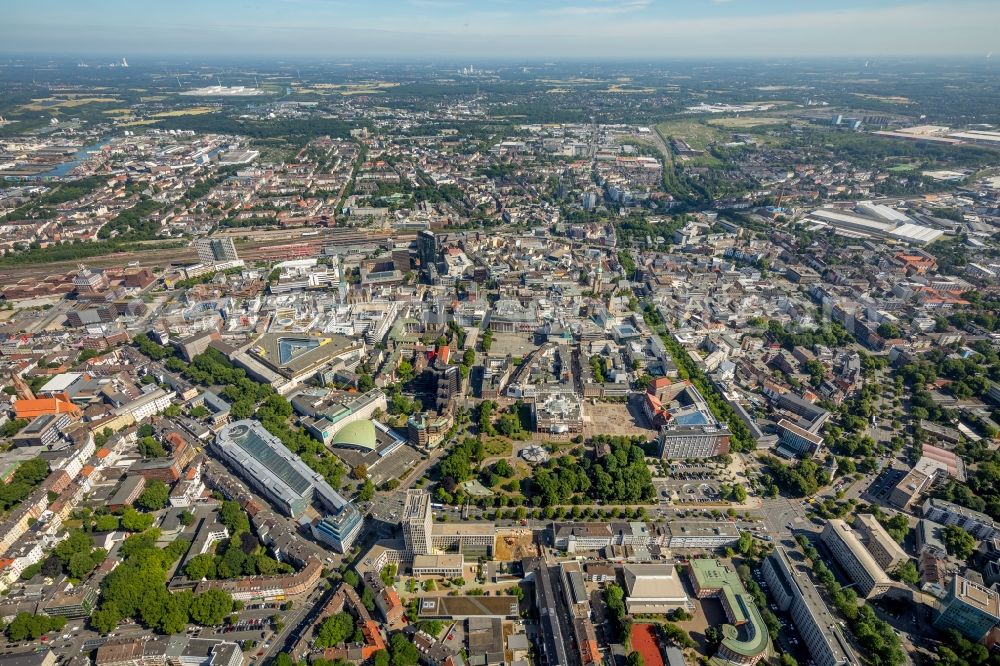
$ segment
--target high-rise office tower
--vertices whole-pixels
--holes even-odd
[[[421,230],[417,237],[417,255],[421,265],[421,270],[426,271],[437,262],[437,255],[438,251],[436,238],[434,233],[429,230]]]
[[[208,237],[196,239],[195,244],[199,259],[203,263],[214,263],[230,261],[235,261],[239,259],[233,240],[227,237],[216,238]]]
[[[421,490],[408,490],[402,520],[405,547],[407,552],[414,555],[423,555],[430,554],[432,550],[431,536],[432,524],[432,515],[429,492]]]

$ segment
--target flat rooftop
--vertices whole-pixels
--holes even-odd
[[[298,374],[316,369],[330,362],[340,355],[360,345],[346,336],[332,334],[314,335],[316,334],[273,332],[261,336],[249,350],[255,358],[269,367],[286,376]]]
[[[1000,596],[996,592],[956,574],[956,598],[973,607],[996,618],[1000,618]]]
[[[419,597],[419,616],[425,618],[450,618],[485,617],[517,617],[519,613],[519,603],[517,598],[513,596],[489,597],[474,597],[470,596],[452,597],[435,597]]]
[[[632,599],[641,600],[687,600],[687,595],[676,567],[672,564],[630,564],[623,567],[624,576],[627,589],[627,596]]]

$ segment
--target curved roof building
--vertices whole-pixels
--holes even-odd
[[[334,446],[358,448],[367,451],[375,450],[378,444],[375,427],[371,420],[365,419],[349,423],[338,430],[331,441],[331,445]]]
[[[721,601],[729,623],[722,627],[722,639],[719,651],[712,663],[727,662],[749,666],[767,657],[770,651],[770,637],[761,613],[734,570],[715,559],[693,559],[690,564],[690,572],[697,598],[715,597]]]
[[[526,447],[520,452],[520,456],[526,461],[534,465],[546,462],[550,458],[548,453],[541,445],[533,444]]]

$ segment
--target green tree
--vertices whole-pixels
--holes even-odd
[[[209,579],[213,579],[217,577],[216,562],[216,557],[209,553],[206,553],[197,555],[189,560],[185,566],[184,573],[187,577],[193,580]]]
[[[976,542],[973,536],[964,529],[956,525],[947,525],[943,532],[942,539],[949,554],[961,560],[967,560],[975,550],[976,546]]]
[[[920,578],[920,574],[915,564],[912,560],[908,560],[894,572],[895,577],[902,582],[913,585],[919,584]]]
[[[148,483],[146,487],[140,495],[136,502],[139,507],[148,511],[157,511],[166,507],[169,499],[169,488],[164,482],[157,480],[153,480]]]
[[[345,641],[353,634],[355,627],[354,621],[351,615],[347,613],[341,612],[329,617],[322,623],[317,631],[314,646],[320,649],[337,646]]]
[[[753,543],[752,535],[748,532],[740,532],[740,536],[737,549],[741,554],[745,555],[749,553],[752,547]]]
[[[72,558],[78,554],[89,554],[92,548],[92,543],[89,536],[81,530],[73,529],[70,533],[68,537],[57,545],[54,552],[59,559],[63,566],[67,566]]]
[[[514,437],[522,432],[522,428],[520,419],[518,415],[513,413],[508,412],[501,416],[496,425],[496,430],[506,437]]]
[[[115,630],[124,617],[115,604],[106,604],[94,611],[89,620],[90,627],[95,631],[101,634],[109,634]]]
[[[604,601],[614,628],[617,634],[621,634],[625,631],[626,615],[627,613],[624,598],[625,597],[623,588],[615,583],[611,583],[605,588],[604,595]]]
[[[694,647],[695,643],[690,637],[688,633],[677,625],[670,623],[666,623],[660,627],[663,635],[666,640],[682,648],[687,648]]]
[[[193,621],[204,626],[212,626],[222,624],[226,617],[233,612],[233,601],[231,595],[221,590],[211,589],[195,597],[191,603],[190,610],[190,616]]]
[[[82,580],[102,562],[108,553],[103,549],[94,549],[89,552],[82,552],[74,554],[70,559],[66,567],[70,576],[78,580]]]
[[[188,625],[190,609],[193,599],[193,593],[189,591],[182,591],[168,595],[165,600],[162,613],[156,627],[163,634],[178,634],[183,632]]]
[[[37,640],[45,633],[62,629],[66,623],[66,617],[50,617],[46,615],[34,615],[25,611],[17,614],[6,628],[6,634],[11,641],[17,642],[29,639]]]
[[[361,597],[362,603],[369,612],[373,612],[375,608],[375,598],[373,593],[370,588],[366,586],[362,592]]]
[[[419,660],[420,654],[416,647],[412,643],[403,633],[397,632],[392,635],[389,642],[389,651],[391,666],[417,666]]]
[[[220,510],[219,517],[220,521],[227,527],[231,535],[234,536],[250,530],[249,519],[238,502],[225,500]]]
[[[143,532],[152,526],[154,519],[152,515],[140,513],[130,506],[125,508],[121,518],[121,527],[125,530],[131,532]]]
[[[109,514],[99,515],[94,518],[92,529],[96,532],[110,532],[118,530],[120,527],[120,518],[117,516]]]
[[[168,455],[166,450],[161,443],[151,436],[147,436],[140,439],[138,446],[140,454],[148,458],[154,458],[165,457]]]
[[[352,570],[348,570],[343,573],[343,579],[344,583],[356,589],[360,586],[361,582],[360,576],[356,572]]]

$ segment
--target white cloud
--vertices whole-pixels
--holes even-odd
[[[544,9],[542,13],[553,15],[570,15],[581,16],[625,14],[643,10],[650,6],[652,0],[624,0],[620,1],[610,0],[611,1],[596,2],[592,4],[574,5]]]

